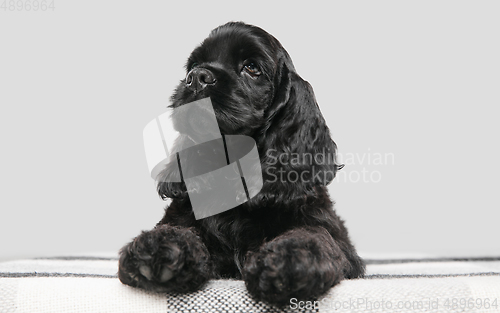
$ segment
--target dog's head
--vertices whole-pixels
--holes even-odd
[[[210,96],[221,133],[226,135],[241,134],[253,137],[257,143],[263,167],[264,187],[261,193],[265,193],[266,185],[276,193],[282,188],[277,186],[292,186],[303,185],[306,191],[317,185],[326,185],[333,179],[339,167],[335,162],[336,144],[330,139],[330,134],[315,99],[312,87],[297,74],[290,57],[277,39],[260,28],[239,22],[230,22],[213,30],[208,37],[191,53],[186,64],[186,76],[180,83],[173,94],[171,107],[174,108]],[[280,171],[296,173],[283,178],[278,176]],[[303,190],[298,192],[303,197]]]
[[[232,22],[214,29],[210,34],[190,55],[186,64],[186,76],[178,86],[172,98],[172,107],[177,107],[183,104],[210,96],[216,114],[221,132],[225,134],[238,134],[253,135],[256,130],[262,127],[265,121],[265,113],[274,99],[276,91],[278,72],[282,61],[290,59],[277,40],[260,28],[240,23]]]

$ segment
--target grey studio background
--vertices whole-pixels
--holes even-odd
[[[500,207],[498,197],[500,170],[498,107],[500,103],[500,36],[499,3],[494,1],[352,1],[324,3],[309,1],[299,5],[288,2],[241,2],[94,1],[72,1],[54,0],[55,9],[46,11],[10,10],[8,5],[0,10],[0,140],[2,147],[0,167],[0,259],[116,251],[142,230],[151,229],[162,217],[164,204],[156,195],[154,183],[148,173],[142,139],[143,127],[164,111],[173,88],[184,75],[183,65],[191,50],[206,37],[211,29],[230,20],[240,20],[260,26],[278,38],[290,54],[300,75],[311,83],[346,166],[329,188],[339,214],[346,222],[352,238],[362,255],[390,254],[452,256],[477,255],[500,255]]]

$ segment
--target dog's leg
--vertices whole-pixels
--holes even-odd
[[[121,282],[128,285],[158,292],[188,292],[197,290],[212,276],[209,253],[200,238],[189,228],[166,225],[161,225],[150,231],[144,232],[138,236],[131,242],[122,248],[120,252],[119,268],[118,275]]]
[[[252,296],[259,300],[263,300],[273,304],[282,305],[288,304],[291,298],[307,301],[313,301],[343,279],[345,269],[350,267],[349,262],[337,243],[325,229],[318,227],[316,228],[301,228],[290,230],[270,241],[263,244],[257,252],[248,254],[243,270],[243,276],[248,290]]]

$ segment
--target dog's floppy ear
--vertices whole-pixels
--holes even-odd
[[[264,181],[269,180],[273,181],[276,177],[279,182],[288,185],[293,184],[295,190],[298,184],[302,184],[307,190],[311,190],[315,186],[329,184],[335,176],[336,171],[344,167],[336,163],[336,145],[332,139],[328,128],[316,101],[312,87],[297,74],[289,56],[283,49],[277,67],[275,79],[275,93],[274,100],[265,112],[266,124],[259,139],[260,150],[263,166]]]

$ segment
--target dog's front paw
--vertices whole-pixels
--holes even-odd
[[[188,292],[198,290],[211,276],[211,268],[209,262],[209,254],[201,239],[188,228],[161,225],[150,231],[144,232],[120,250],[120,255],[118,276],[121,282],[128,285],[158,292]]]
[[[263,300],[274,305],[284,305],[290,302],[291,298],[307,301],[315,300],[343,278],[343,268],[347,261],[334,241],[326,231],[317,233],[301,229],[287,232],[262,246],[259,251],[248,254],[243,270],[243,276],[249,293],[258,300]]]

